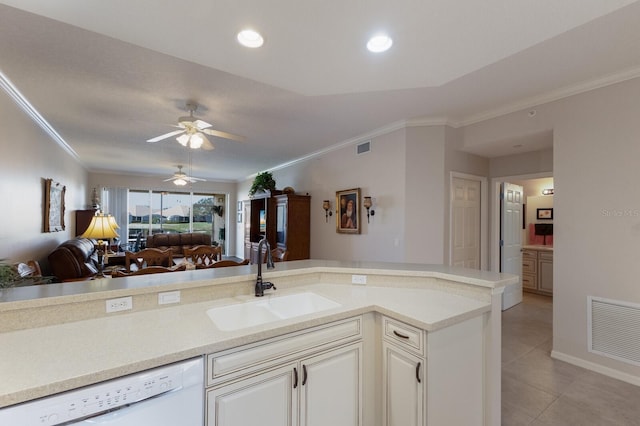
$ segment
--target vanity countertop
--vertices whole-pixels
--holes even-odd
[[[387,264],[349,264],[319,261],[277,263],[277,270],[265,273],[265,278],[277,283],[295,281],[297,276],[305,277],[304,283],[284,285],[274,292],[267,291],[266,298],[303,291],[311,291],[339,303],[339,307],[298,317],[232,331],[223,331],[216,328],[205,312],[211,308],[255,299],[249,286],[242,294],[172,305],[69,322],[0,333],[1,360],[0,365],[0,407],[14,404],[182,360],[369,312],[380,312],[429,331],[433,331],[491,311],[504,286],[518,280],[517,276],[438,266]],[[132,280],[143,276],[123,279],[114,295],[135,291],[145,291],[157,301],[158,291],[172,290],[181,283],[162,284],[168,277],[161,277]],[[232,268],[223,274],[206,274],[209,287],[232,283],[247,287],[247,273],[251,272],[254,280],[256,266]],[[327,281],[327,277],[349,276],[355,273],[368,276],[372,283],[364,285]],[[97,297],[93,291],[78,293],[71,291],[70,300]],[[17,298],[20,305],[41,304],[43,299]],[[50,301],[61,304],[58,296]],[[6,312],[12,311],[5,305]]]
[[[552,245],[523,245],[522,248],[525,249],[553,252],[554,249]]]

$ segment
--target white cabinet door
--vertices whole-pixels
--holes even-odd
[[[425,387],[424,364],[422,359],[383,340],[383,416],[383,426],[422,426],[424,422],[424,392]]]
[[[357,343],[302,360],[300,364],[301,371],[300,422],[301,426],[360,426],[362,421],[361,410],[362,344]]]
[[[294,386],[296,378],[294,369],[298,364],[292,363],[277,369],[264,372],[259,375],[250,377],[218,387],[210,389],[207,393],[207,426],[242,426],[246,425],[275,426],[297,426],[297,419],[298,393]]]

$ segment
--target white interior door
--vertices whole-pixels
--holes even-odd
[[[522,228],[523,213],[522,209],[523,199],[523,187],[505,182],[502,184],[501,205],[500,260],[501,258],[500,271],[504,273],[508,273],[522,276]],[[503,295],[503,310],[511,306],[522,301],[522,279],[520,278],[519,284],[508,287]]]
[[[480,223],[481,201],[481,182],[479,181],[455,177],[452,180],[451,191],[451,219],[452,223],[451,230],[451,265],[477,269],[480,269],[480,244],[481,234]]]

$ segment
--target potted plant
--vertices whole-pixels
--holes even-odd
[[[271,172],[265,171],[266,172],[258,173],[256,176],[249,191],[249,196],[253,196],[258,192],[274,191],[276,187],[276,183]]]
[[[4,261],[0,259],[0,288],[3,288],[15,286],[20,280],[21,278],[14,267],[10,264],[4,263]]]

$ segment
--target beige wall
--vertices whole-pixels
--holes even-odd
[[[400,130],[371,139],[371,152],[357,156],[355,145],[350,145],[331,151],[320,157],[297,163],[293,165],[273,172],[279,190],[290,185],[298,193],[311,195],[311,257],[318,259],[371,260],[386,261],[402,261],[404,257],[405,209],[405,130]],[[337,191],[360,187],[362,196],[373,196],[375,214],[367,224],[366,211],[361,212],[361,234],[357,235],[336,233],[335,195]],[[326,222],[322,202],[325,198],[331,201],[333,216]],[[246,199],[251,180],[238,185],[238,198]],[[238,256],[243,256],[239,232],[237,246]]]
[[[39,261],[46,274],[47,270],[46,256],[60,243],[71,237],[75,228],[75,218],[71,211],[84,207],[85,201],[87,173],[71,156],[55,142],[22,111],[4,91],[0,91],[0,145],[1,149],[0,162],[3,177],[0,181],[0,196],[3,201],[0,210],[0,258],[13,262],[35,259]],[[44,181],[48,177],[66,186],[65,232],[43,233],[44,195]]]
[[[554,134],[553,171],[555,192],[554,201],[554,356],[640,384],[640,368],[587,352],[587,296],[591,295],[640,304],[637,280],[640,270],[638,259],[640,235],[640,196],[637,183],[640,179],[640,146],[638,142],[640,135],[640,79],[635,79],[536,107],[537,113],[533,120],[523,110],[465,128],[465,145],[470,145],[508,139],[551,128]]]

